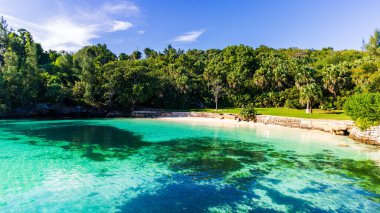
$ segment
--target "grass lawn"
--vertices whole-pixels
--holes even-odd
[[[313,113],[311,114],[307,114],[305,113],[305,109],[301,109],[275,108],[254,108],[256,109],[258,114],[263,115],[283,116],[286,117],[308,118],[317,119],[324,119],[347,120],[351,120],[351,118],[345,114],[343,110],[332,110],[330,111],[317,109],[313,109]],[[204,112],[223,113],[228,113],[239,114],[239,113],[241,109],[239,108],[228,108],[226,109],[221,109],[217,111],[213,109],[191,109],[190,111]]]

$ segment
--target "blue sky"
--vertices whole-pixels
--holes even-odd
[[[360,49],[362,45],[362,40],[368,38],[376,28],[380,28],[380,0],[236,0],[116,0],[112,1],[96,0],[32,0],[0,0],[0,15],[4,16],[13,28],[25,28],[32,32],[36,41],[40,42],[47,49],[76,51],[83,46],[91,44],[104,43],[115,53],[125,52],[129,53],[137,49],[141,50],[147,47],[157,50],[161,50],[171,43],[176,48],[193,49],[223,48],[229,45],[243,44],[257,47],[262,44],[276,48],[294,47],[319,49],[325,47],[332,47],[336,49]]]

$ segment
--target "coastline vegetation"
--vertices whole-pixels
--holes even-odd
[[[14,30],[9,27],[5,19],[0,19],[0,115],[38,107],[55,105],[75,107],[79,106],[108,111],[131,111],[138,107],[209,111],[208,108],[226,108],[238,114],[243,107],[250,105],[257,109],[257,114],[326,119],[349,119],[348,115],[356,119],[356,114],[350,113],[345,114],[341,111],[346,100],[354,94],[380,93],[380,34],[377,30],[364,45],[364,50],[334,50],[328,47],[320,50],[292,48],[282,49],[274,49],[263,45],[255,48],[243,45],[229,46],[223,49],[200,50],[196,49],[183,50],[174,48],[170,45],[161,52],[146,47],[142,52],[135,50],[131,54],[121,53],[117,55],[110,51],[105,44],[86,46],[74,53],[64,51],[44,50],[40,44],[34,41],[32,34],[24,29]],[[374,107],[380,107],[377,101]]]
[[[364,130],[372,126],[380,125],[380,93],[370,93],[368,94],[361,94],[352,96],[346,101],[344,106],[345,110],[350,117],[354,120],[357,126]]]
[[[312,113],[306,114],[304,109],[293,109],[280,107],[278,108],[255,108],[256,114],[259,115],[268,115],[275,116],[290,117],[301,118],[316,119],[339,120],[351,120],[351,117],[345,114],[344,110],[328,110],[314,109]],[[239,114],[243,108],[228,108],[220,109],[216,111],[212,108],[207,108],[205,109],[192,109],[189,111],[200,112],[220,113],[224,113]],[[179,110],[174,110],[177,111]]]

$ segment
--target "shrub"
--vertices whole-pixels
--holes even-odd
[[[298,99],[296,100],[291,99],[287,99],[285,102],[284,107],[286,108],[297,109],[301,109],[302,107],[303,106],[300,104]]]
[[[354,95],[348,98],[344,105],[344,109],[347,115],[349,115],[355,122],[358,127],[362,130],[364,130],[370,127],[375,125],[379,125],[380,121],[380,93],[371,93],[367,94]]]
[[[242,108],[242,110],[240,112],[240,116],[242,116],[244,120],[248,121],[253,120],[255,121],[256,119],[256,114],[257,114],[253,104],[249,104]]]
[[[0,103],[0,115],[6,114],[8,110],[7,111],[7,106],[4,104]]]

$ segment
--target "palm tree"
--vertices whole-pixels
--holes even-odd
[[[312,107],[313,101],[314,101],[318,100],[321,95],[321,89],[318,85],[315,80],[316,78],[316,70],[311,67],[308,67],[304,66],[302,67],[301,67],[296,75],[296,81],[295,83],[300,93],[300,103],[302,104],[306,104],[306,113],[312,113]]]
[[[322,69],[323,76],[322,81],[323,83],[323,87],[333,94],[335,99],[336,99],[338,93],[340,88],[347,82],[347,78],[344,67],[341,65],[330,65],[332,66],[327,66]]]
[[[364,44],[364,48],[372,55],[376,56],[380,56],[380,32],[379,30],[375,30],[374,34],[370,37],[369,42],[366,44]]]
[[[316,73],[317,73],[315,69],[311,67],[306,66],[302,66],[297,72],[295,78],[295,85],[299,88],[304,85],[312,83],[314,83],[316,78]]]
[[[300,103],[304,105],[305,103],[306,105],[306,113],[312,113],[312,106],[313,102],[317,100],[321,97],[322,93],[321,92],[321,88],[315,83],[311,83],[302,86],[299,88],[300,94]]]
[[[286,86],[288,83],[289,78],[288,77],[288,66],[284,63],[280,63],[274,70],[273,68],[272,74],[273,78],[272,79],[274,84],[273,85],[274,88],[280,89]]]

